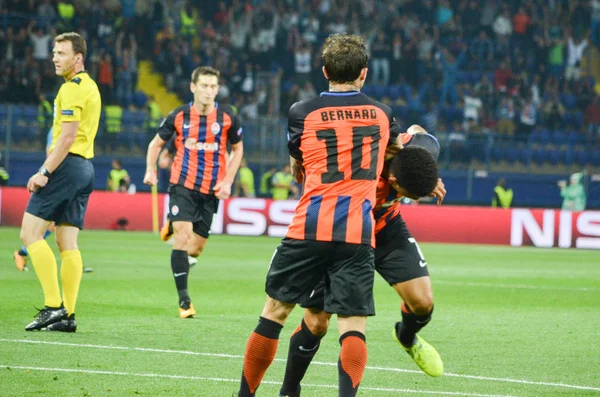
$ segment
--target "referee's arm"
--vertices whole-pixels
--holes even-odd
[[[71,121],[61,123],[61,130],[56,143],[52,151],[48,156],[43,165],[44,168],[47,169],[49,173],[53,173],[67,156],[72,145],[75,140],[80,122],[78,121]]]

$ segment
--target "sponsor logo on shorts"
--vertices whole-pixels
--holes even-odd
[[[179,213],[179,209],[177,205],[173,205],[175,206],[172,206],[171,210],[171,214],[173,215],[177,215]]]
[[[427,261],[421,260],[419,262],[420,267],[424,267],[427,266]]]
[[[187,274],[187,272],[182,272],[180,273],[173,273],[174,277],[179,277],[183,275]]]

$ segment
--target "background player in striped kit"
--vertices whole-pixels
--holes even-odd
[[[175,133],[175,142],[176,154],[171,167],[169,217],[174,237],[171,265],[179,297],[179,314],[181,318],[195,317],[196,312],[189,295],[187,285],[189,269],[188,252],[195,257],[199,256],[203,250],[209,236],[213,215],[218,210],[218,200],[228,198],[231,193],[231,187],[243,156],[242,129],[236,114],[230,106],[218,104],[215,100],[218,92],[219,71],[210,67],[198,67],[192,73],[190,89],[194,96],[194,102],[177,107],[162,121],[158,133],[149,145],[147,156],[147,168],[143,183],[153,185],[158,182],[156,168],[157,161],[162,147]],[[228,142],[232,146],[232,158],[226,161]]]

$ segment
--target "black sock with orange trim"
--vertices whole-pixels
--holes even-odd
[[[401,306],[402,318],[402,322],[396,323],[395,329],[398,339],[402,345],[408,348],[414,344],[416,334],[431,321],[433,309],[428,313],[423,315],[418,315],[412,312],[403,301]]]

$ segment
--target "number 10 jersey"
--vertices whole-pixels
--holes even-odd
[[[392,115],[389,107],[357,91],[345,92],[324,92],[318,97],[294,104],[290,109],[288,117],[288,147],[291,156],[302,162],[305,171],[304,180],[304,190],[286,237],[291,239],[345,242],[353,244],[367,244],[375,247],[373,210],[376,198],[377,181],[382,171],[386,148],[395,141],[401,130]]]

